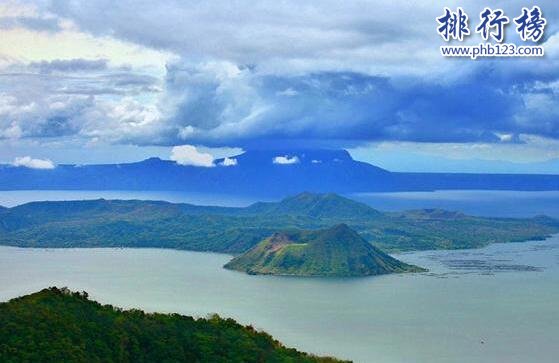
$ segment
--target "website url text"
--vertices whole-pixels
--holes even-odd
[[[481,44],[469,46],[464,45],[458,46],[441,46],[440,49],[441,55],[447,57],[468,57],[472,59],[475,59],[479,57],[539,57],[544,56],[544,50],[543,46],[520,46],[510,43],[499,44],[483,43],[479,43]]]

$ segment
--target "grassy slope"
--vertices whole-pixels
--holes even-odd
[[[381,213],[363,204],[332,194],[316,194],[304,193],[277,203],[257,203],[246,208],[228,208],[206,207],[161,202],[133,201],[110,201],[50,202],[32,203],[0,211],[0,244],[33,247],[94,247],[99,246],[158,247],[236,253],[245,252],[266,237],[279,230],[295,228],[300,229],[313,229],[326,228],[344,222],[374,245],[388,252],[433,249],[447,249],[480,247],[494,242],[522,241],[547,238],[550,234],[559,232],[559,222],[547,218],[513,219],[472,217],[457,213],[435,210],[414,211],[401,213]]]
[[[0,362],[18,362],[230,362],[337,362],[332,358],[320,358],[285,347],[265,333],[259,332],[250,327],[244,327],[230,319],[224,319],[214,316],[208,319],[196,319],[176,314],[147,314],[139,310],[124,311],[109,305],[101,305],[88,299],[86,294],[51,288],[0,304]]]
[[[344,224],[340,224],[331,228],[317,231],[288,231],[277,233],[266,239],[244,254],[235,258],[224,266],[228,268],[254,274],[272,274],[306,276],[363,276],[402,272],[417,272],[426,271],[418,267],[409,265],[387,255],[373,246]]]

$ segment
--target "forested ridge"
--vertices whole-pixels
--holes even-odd
[[[146,313],[140,310],[124,310],[108,305],[102,305],[89,299],[87,293],[52,287],[33,294],[17,298],[0,304],[0,363],[31,362],[132,362],[136,363],[149,362],[278,362],[340,362],[333,358],[320,358],[285,347],[266,333],[257,331],[250,326],[245,327],[230,319],[224,319],[214,315],[208,318],[194,318],[177,314]]]

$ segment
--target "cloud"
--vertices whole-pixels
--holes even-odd
[[[59,23],[57,18],[53,17],[42,17],[20,16],[5,16],[0,18],[0,29],[26,28],[27,29],[39,31],[46,31],[53,32],[61,30]]]
[[[107,75],[87,76],[65,76],[22,74],[1,76],[7,81],[0,85],[0,136],[17,135],[21,137],[58,137],[77,135],[87,138],[98,137],[108,142],[144,145],[162,145],[201,144],[211,146],[238,146],[248,149],[259,147],[264,139],[272,147],[292,147],[351,146],[381,140],[423,142],[479,142],[498,143],[518,140],[519,133],[559,139],[559,109],[558,74],[537,73],[524,63],[496,68],[490,62],[461,79],[446,83],[414,78],[402,80],[349,72],[325,72],[291,76],[263,75],[252,68],[239,66],[229,62],[208,62],[195,65],[179,63],[168,65],[165,81],[161,83],[155,78],[126,72],[113,72]],[[506,67],[515,67],[517,76],[510,80]],[[286,97],[285,90],[298,90]]]
[[[504,68],[496,72],[491,62],[466,77],[448,83],[417,79],[397,80],[385,77],[346,72],[313,73],[295,76],[277,76],[263,75],[248,67],[239,67],[227,62],[187,66],[169,66],[165,87],[167,125],[177,130],[168,143],[188,142],[212,145],[239,145],[249,149],[265,140],[287,145],[304,140],[316,145],[322,142],[363,143],[379,140],[391,140],[425,142],[504,142],[500,135],[509,134],[512,141],[520,133],[559,138],[559,122],[556,116],[558,95],[547,82],[540,82],[540,89],[533,88],[543,76],[531,75],[509,79]],[[281,93],[287,89],[296,89],[297,93],[287,98]],[[517,75],[526,72],[524,64],[515,64]]]
[[[221,163],[218,165],[225,166],[235,166],[239,163],[238,162],[236,158],[233,158],[225,157]]]
[[[299,94],[297,91],[292,88],[291,88],[284,89],[286,90],[276,92],[276,95],[290,97],[295,96]]]
[[[345,54],[371,46],[373,40],[376,44],[393,43],[400,39],[410,25],[400,23],[400,28],[393,25],[397,15],[386,11],[383,18],[373,16],[378,10],[378,4],[363,2],[350,6],[331,1],[323,1],[320,6],[304,5],[294,1],[283,2],[265,1],[256,6],[248,1],[234,4],[222,4],[204,3],[194,7],[176,2],[161,2],[156,6],[147,2],[120,1],[109,14],[105,11],[108,1],[97,1],[86,6],[72,1],[55,1],[47,4],[46,9],[50,12],[72,20],[82,28],[99,36],[111,35],[132,42],[170,50],[178,54],[209,59],[228,59],[240,64],[253,64],[268,58],[277,59],[278,64],[282,61],[320,59],[340,64]],[[134,27],[126,19],[132,13],[136,14]],[[425,13],[425,8],[415,8],[416,13]],[[244,19],[241,25],[238,19]],[[345,56],[346,65],[349,59]]]
[[[20,127],[14,122],[13,122],[9,124],[4,127],[6,128],[0,129],[0,139],[17,139],[21,137],[22,133],[22,131]]]
[[[276,164],[285,165],[296,164],[300,162],[298,156],[288,157],[290,156],[286,155],[284,156],[277,156],[273,158],[273,163]]]
[[[442,42],[435,30],[435,19],[442,11],[440,4],[362,1],[343,5],[333,0],[326,0],[317,5],[292,1],[236,2],[233,6],[208,2],[196,7],[169,0],[156,4],[124,0],[115,5],[107,0],[83,3],[67,0],[28,2],[29,11],[1,13],[4,29],[0,52],[6,55],[7,70],[0,75],[0,139],[32,139],[47,142],[80,138],[86,143],[96,139],[103,143],[171,146],[185,144],[258,148],[264,143],[270,147],[353,147],[374,142],[522,144],[519,134],[559,140],[559,35],[556,27],[546,28],[546,57],[539,59],[502,59],[494,60],[444,59],[437,51]],[[539,3],[550,25],[559,22],[551,0]],[[45,32],[34,28],[30,19],[58,24],[61,29]],[[464,5],[472,20],[485,5],[477,0]],[[516,14],[523,5],[519,0],[502,5],[507,15]],[[415,16],[402,23],[402,13]]]
[[[72,21],[82,29],[99,37],[113,37],[144,46],[172,52],[185,59],[208,60],[224,60],[241,65],[251,65],[264,73],[291,74],[344,71],[393,76],[410,74],[436,78],[440,75],[455,76],[473,65],[470,61],[448,61],[440,56],[438,48],[442,41],[435,29],[435,17],[442,15],[443,7],[437,2],[422,2],[358,0],[348,4],[333,0],[325,0],[318,3],[303,3],[295,0],[281,1],[265,0],[258,3],[243,1],[227,4],[206,1],[194,7],[186,2],[167,1],[139,3],[133,0],[122,0],[116,5],[108,0],[91,1],[87,6],[72,0],[44,1],[44,11]],[[487,4],[479,0],[462,4],[470,17],[472,27],[477,21],[479,13]],[[555,1],[542,0],[538,3],[550,24],[557,23],[557,12],[553,12]],[[509,17],[517,16],[525,2],[514,0],[499,5]],[[511,26],[507,32],[507,41],[514,40],[514,31]],[[554,29],[546,29],[547,35],[553,34]],[[480,40],[472,35],[472,42]],[[413,19],[404,15],[413,14]],[[135,23],[129,23],[132,16]]]
[[[108,67],[108,59],[98,59],[94,60],[82,59],[77,59],[63,60],[57,59],[55,60],[49,61],[31,62],[29,66],[37,69],[42,73],[49,73],[55,71],[65,72],[88,71],[97,71],[106,70]]]
[[[165,127],[160,123],[162,116],[153,99],[160,93],[159,82],[155,77],[126,70],[121,67],[115,68],[108,67],[106,60],[72,59],[74,60],[58,60],[21,65],[12,73],[0,74],[0,139],[27,138],[47,139],[79,136],[86,141],[91,138],[102,138],[104,142],[145,144],[150,140],[161,143],[157,136]]]
[[[55,169],[55,164],[51,160],[47,159],[35,159],[28,156],[22,157],[16,157],[11,165],[18,167],[24,167],[34,169]]]
[[[172,148],[170,159],[174,161],[180,165],[186,165],[202,167],[215,167],[214,158],[211,154],[198,151],[196,147],[191,145],[183,145],[179,146],[176,146]]]

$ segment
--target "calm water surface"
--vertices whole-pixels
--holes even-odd
[[[0,301],[54,285],[88,291],[95,300],[120,306],[141,308],[149,311],[178,312],[189,315],[202,316],[215,312],[267,331],[287,345],[320,354],[329,354],[362,362],[556,362],[559,352],[559,236],[545,241],[510,244],[498,244],[479,250],[410,253],[398,256],[405,261],[430,268],[430,273],[346,279],[299,278],[252,276],[220,268],[230,257],[226,255],[157,249],[23,249],[0,246]]]
[[[559,235],[544,241],[492,245],[483,249],[451,251],[428,251],[398,255],[401,260],[430,268],[430,273],[345,279],[297,278],[265,276],[251,276],[220,268],[230,259],[228,255],[156,249],[23,249],[0,246],[0,301],[54,285],[88,291],[95,300],[120,306],[141,308],[150,311],[177,312],[190,315],[203,316],[215,312],[267,331],[287,345],[320,354],[328,354],[361,362],[556,362],[559,352]],[[538,193],[518,206],[529,206],[539,214],[553,212],[554,208]],[[6,204],[1,194],[0,204]],[[114,198],[126,198],[115,193]]]
[[[7,207],[11,207],[22,204],[35,201],[53,201],[76,200],[90,200],[102,198],[107,199],[120,199],[129,200],[133,199],[142,200],[161,200],[176,203],[190,203],[200,205],[214,205],[234,207],[241,207],[246,206],[259,200],[260,199],[244,196],[224,195],[201,193],[167,191],[133,191],[111,190],[28,190],[19,191],[0,191],[0,205]]]
[[[559,219],[559,191],[530,192],[522,191],[496,191],[462,190],[451,190],[450,191],[420,192],[374,193],[358,193],[348,196],[354,199],[368,204],[378,209],[386,211],[399,211],[408,209],[437,208],[461,211],[468,214],[475,215],[497,217],[530,217],[542,214],[546,214]]]

